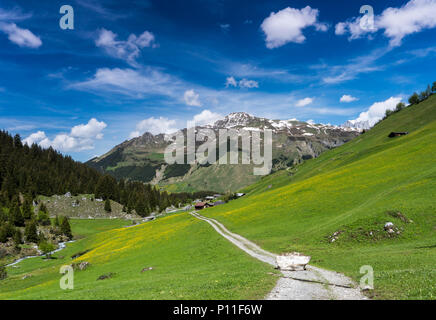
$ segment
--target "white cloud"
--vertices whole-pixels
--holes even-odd
[[[394,110],[397,104],[402,101],[402,97],[392,97],[384,101],[375,103],[369,107],[368,111],[362,112],[357,119],[353,120],[356,122],[368,122],[369,126],[371,127],[385,116],[386,110]]]
[[[377,32],[378,29],[375,27],[375,23],[371,23],[367,16],[356,17],[351,19],[345,22],[341,22],[335,25],[335,35],[344,35],[348,33],[350,34],[349,39],[350,41],[361,37],[366,34],[371,33]]]
[[[204,110],[199,114],[198,114],[193,117],[193,121],[194,121],[196,125],[203,125],[212,124],[219,120],[223,119],[223,116],[217,113],[215,113],[209,110]]]
[[[359,99],[350,95],[344,95],[340,98],[340,102],[343,103],[349,103],[355,101],[356,101]]]
[[[71,131],[71,135],[72,137],[81,138],[89,138],[102,139],[103,135],[102,135],[101,131],[107,127],[107,126],[104,122],[100,122],[98,121],[94,118],[93,118],[85,125],[83,124],[73,127]]]
[[[169,134],[177,131],[176,124],[176,120],[171,120],[165,117],[161,117],[157,118],[151,117],[152,118],[145,119],[140,122],[136,125],[136,130],[130,134],[129,138],[131,139],[140,136],[146,132],[148,132],[154,135],[161,134],[161,133],[165,134]]]
[[[39,131],[37,132],[30,135],[30,136],[23,140],[23,143],[28,145],[30,146],[35,143],[36,144],[47,138],[45,132],[41,131]]]
[[[104,138],[102,132],[107,126],[104,122],[100,122],[93,118],[88,121],[88,123],[75,126],[72,128],[69,134],[64,133],[56,135],[54,139],[50,140],[43,131],[39,131],[31,135],[22,141],[26,144],[31,145],[34,143],[38,144],[44,148],[52,147],[57,150],[64,152],[68,152],[72,151],[77,152],[94,149],[94,141]]]
[[[196,92],[192,89],[190,90],[185,91],[184,95],[184,99],[185,103],[189,106],[192,106],[201,107],[201,103],[199,98],[199,94],[195,93]]]
[[[394,46],[400,45],[404,37],[410,34],[422,31],[424,29],[434,28],[436,25],[436,0],[412,0],[400,8],[387,8],[377,20],[377,26],[384,29],[384,35],[392,40],[389,42]]]
[[[296,101],[298,102],[294,105],[298,107],[303,107],[308,105],[312,103],[313,102],[313,98],[307,97],[306,98]]]
[[[247,88],[259,88],[259,84],[257,81],[253,80],[249,80],[244,78],[238,81],[232,76],[231,77],[227,77],[226,82],[226,88],[230,87],[230,86],[234,87]]]
[[[303,33],[303,29],[311,26],[315,27],[317,31],[327,31],[328,27],[326,24],[320,23],[318,21],[319,9],[313,9],[309,6],[302,9],[286,8],[276,13],[272,12],[262,23],[261,28],[266,36],[266,44],[267,48],[271,49],[280,47],[290,42],[299,43],[303,43],[306,38]]]
[[[0,31],[1,31],[8,35],[8,39],[12,42],[16,44],[21,47],[37,48],[41,46],[42,42],[40,38],[32,33],[29,29],[23,29],[19,27],[14,23],[4,23],[0,22]]]
[[[102,48],[110,55],[117,58],[124,60],[132,66],[136,66],[136,59],[139,57],[141,49],[148,47],[156,47],[155,37],[152,33],[148,31],[144,31],[139,37],[134,34],[130,34],[126,41],[120,41],[116,40],[117,36],[118,35],[109,30],[101,29],[99,33],[98,37],[95,42],[96,46]]]
[[[112,93],[124,95],[136,99],[143,99],[145,95],[152,95],[157,94],[176,98],[178,94],[176,91],[180,90],[181,84],[179,80],[154,68],[149,68],[138,70],[114,68],[115,69],[103,68],[97,70],[94,76],[90,79],[85,81],[72,84],[68,87],[85,91],[89,91],[101,94]]]
[[[366,19],[366,16],[353,18],[345,22],[341,22],[336,25],[335,32],[338,35],[350,34],[349,40],[357,39],[369,33],[373,33],[379,30],[384,30],[384,35],[390,39],[390,46],[397,46],[401,45],[403,38],[411,34],[419,32],[425,29],[430,29],[436,27],[436,0],[411,0],[400,8],[390,7],[386,9],[379,15],[374,17],[374,28],[361,28],[360,23],[362,19]],[[368,21],[362,21],[365,23]]]
[[[387,48],[375,49],[369,54],[364,56],[360,56],[352,59],[343,65],[327,66],[325,74],[322,79],[323,82],[329,84],[335,84],[344,82],[350,80],[356,79],[359,74],[372,72],[381,70],[385,67],[381,64],[375,62],[392,50],[392,48],[388,47]]]

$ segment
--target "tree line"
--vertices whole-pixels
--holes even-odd
[[[418,104],[424,101],[430,97],[432,95],[436,93],[436,82],[434,82],[432,86],[428,85],[425,91],[423,91],[419,94],[416,92],[411,95],[408,100],[409,104],[412,105]],[[390,109],[386,110],[384,119],[397,112],[398,112],[407,107],[403,102],[399,102],[394,110],[390,110]]]
[[[95,194],[95,198],[109,199],[121,203],[127,213],[135,210],[138,215],[146,216],[155,211],[161,211],[170,206],[188,203],[192,200],[213,193],[208,191],[193,193],[168,193],[148,184],[135,181],[126,181],[122,179],[118,181],[111,175],[102,173],[82,163],[74,161],[71,157],[63,155],[52,148],[45,149],[35,144],[29,146],[23,143],[19,135],[11,136],[7,131],[0,131],[0,207],[13,209],[14,197],[22,195],[31,202],[39,195],[50,196],[70,192],[74,195],[83,194]],[[19,206],[24,206],[24,201]]]

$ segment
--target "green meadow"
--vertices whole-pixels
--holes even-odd
[[[55,254],[53,260],[45,260],[40,257],[25,260],[18,264],[18,268],[7,267],[8,279],[0,281],[0,299],[232,299],[262,299],[273,287],[277,278],[272,268],[248,256],[219,235],[206,223],[198,220],[186,213],[176,214],[137,226],[125,228],[128,222],[120,220],[71,220],[73,232],[79,240],[73,243],[68,244],[67,248]],[[90,262],[90,266],[86,270],[74,272],[74,290],[61,290],[59,284],[62,275],[58,273],[61,266],[82,261]],[[103,280],[96,280],[101,276],[111,273],[113,277]],[[70,257],[78,253],[85,253],[74,260]],[[140,271],[151,267],[153,270]]]
[[[312,264],[341,272],[359,281],[361,266],[370,265],[374,270],[374,290],[368,293],[371,297],[381,299],[436,299],[436,94],[427,100],[395,113],[369,131],[340,147],[324,153],[318,158],[307,161],[300,166],[265,177],[257,183],[245,189],[247,196],[218,207],[205,210],[203,214],[217,219],[231,230],[257,243],[265,249],[278,253],[298,251],[312,256]],[[386,222],[393,222],[398,233],[390,234],[383,229]],[[406,136],[388,138],[389,132],[410,132]],[[331,237],[338,231],[334,241]]]

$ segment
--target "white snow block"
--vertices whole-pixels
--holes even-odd
[[[276,257],[276,261],[278,269],[286,271],[306,270],[306,265],[310,262],[311,258],[310,256],[305,256],[298,253],[287,253],[289,254],[280,255]]]

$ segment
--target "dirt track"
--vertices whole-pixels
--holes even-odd
[[[283,276],[278,281],[275,288],[267,295],[265,299],[270,300],[358,300],[367,299],[353,281],[342,274],[307,265],[307,270],[303,271],[282,271]],[[214,219],[204,217],[196,212],[190,212],[191,215],[210,224],[216,231],[239,248],[251,256],[276,268],[276,255],[264,250],[252,242],[237,234],[233,233],[228,230],[219,222]]]

